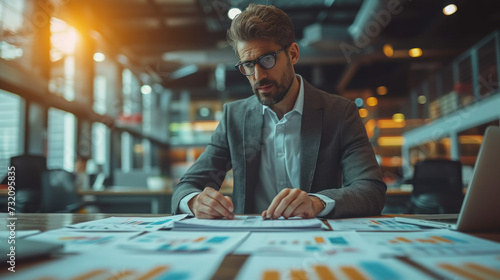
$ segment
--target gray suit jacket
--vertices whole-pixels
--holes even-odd
[[[301,130],[301,191],[325,195],[336,201],[335,209],[326,217],[331,218],[379,215],[384,207],[386,186],[382,179],[381,173],[356,106],[353,102],[337,95],[329,94],[315,88],[304,80],[304,105]],[[189,193],[202,191],[205,186],[219,190],[227,171],[232,168],[234,180],[233,199],[236,214],[255,213],[254,192],[259,176],[259,171],[263,117],[261,103],[253,96],[246,99],[237,101],[224,105],[222,118],[204,152],[180,180],[175,188],[172,199],[172,210],[174,214],[179,213],[179,201]]]

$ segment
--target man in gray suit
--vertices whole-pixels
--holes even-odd
[[[235,18],[228,33],[228,40],[240,59],[236,67],[249,81],[255,94],[251,97],[224,105],[222,117],[205,151],[180,180],[175,189],[172,200],[173,213],[191,213],[200,218],[234,218],[234,213],[262,213],[262,217],[271,219],[295,217],[310,218],[317,216],[331,218],[379,215],[384,206],[386,188],[356,105],[347,99],[318,90],[295,73],[294,66],[299,60],[299,48],[295,41],[293,26],[289,18],[282,10],[269,6],[251,4],[245,11]],[[234,178],[233,201],[219,192],[226,173],[232,167]]]

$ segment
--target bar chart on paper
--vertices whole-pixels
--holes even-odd
[[[298,279],[302,280],[311,279],[318,279],[322,280],[333,279],[391,279],[395,280],[402,279],[432,279],[419,271],[395,259],[387,259],[381,260],[377,258],[355,257],[341,256],[329,257],[326,260],[316,261],[312,256],[310,260],[298,257],[282,257],[278,258],[270,256],[252,256],[247,261],[236,278],[238,280],[273,280]]]
[[[96,250],[96,248],[102,248],[102,246],[106,246],[123,240],[127,240],[139,234],[136,232],[81,232],[70,230],[66,230],[55,230],[46,232],[28,237],[27,239],[34,240],[58,243],[64,243],[64,252],[68,253],[71,252],[80,252]]]
[[[323,253],[327,254],[346,253],[359,253],[364,252],[367,245],[356,232],[296,232],[292,233],[269,234],[263,233],[252,233],[245,241],[245,242],[236,249],[235,254],[271,253]],[[371,252],[367,250],[366,253]]]
[[[44,279],[59,280],[73,279],[84,280],[110,279],[151,280],[155,279],[170,280],[186,280],[191,279],[208,280],[215,271],[222,260],[223,255],[211,255],[211,258],[196,256],[186,256],[142,255],[128,256],[114,252],[113,254],[104,253],[103,255],[95,254],[86,254],[68,257],[57,261],[41,264],[28,270],[21,270],[9,277],[9,280],[18,280],[33,279],[40,280]],[[193,269],[193,264],[196,264],[196,269]]]
[[[463,257],[458,257],[456,256],[452,257],[430,258],[413,258],[414,261],[426,267],[440,275],[446,279],[500,279],[500,254],[496,255],[471,256]]]
[[[327,220],[334,231],[345,230],[368,231],[412,231],[421,230],[422,228],[416,225],[407,224],[398,222],[393,219],[395,218],[380,218],[376,219],[372,218],[353,218],[349,219],[345,219]]]
[[[159,231],[149,233],[127,241],[117,245],[121,248],[142,251],[155,251],[169,253],[227,253],[233,250],[250,233],[246,232],[233,232],[229,233],[219,232],[215,233],[215,232],[204,233],[198,232],[177,232]]]
[[[467,255],[473,255],[493,253],[500,253],[500,244],[478,238],[458,232],[449,230],[432,230],[421,232],[410,232],[403,234],[386,232],[368,233],[360,233],[361,236],[370,243],[374,244],[381,247],[390,248],[396,253],[405,255],[418,256],[444,256]]]

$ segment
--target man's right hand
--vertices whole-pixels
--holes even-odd
[[[234,217],[233,213],[234,207],[231,198],[223,195],[218,191],[210,187],[206,187],[203,191],[189,200],[188,205],[191,211],[197,218],[202,219],[213,219],[222,218],[233,219]]]

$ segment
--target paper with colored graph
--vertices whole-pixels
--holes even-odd
[[[399,233],[385,232],[359,233],[367,242],[381,248],[390,248],[396,255],[421,256],[446,256],[469,255],[489,254],[494,253],[500,253],[500,244],[455,231],[443,229],[415,232],[407,232],[403,234]]]
[[[279,234],[259,233],[253,233],[246,239],[244,243],[237,248],[233,254],[291,254],[324,254],[329,255],[349,253],[361,253],[365,254],[376,253],[381,253],[369,249],[371,246],[362,239],[358,233],[354,232],[298,232],[289,233],[285,232]]]
[[[60,230],[56,230],[44,232],[40,234],[28,237],[26,239],[41,241],[64,244],[64,248],[63,252],[68,253],[82,252],[100,250],[117,242],[128,240],[139,234],[139,232],[115,232],[111,233],[107,232],[81,232],[62,229]]]
[[[113,217],[70,225],[66,228],[84,231],[156,231],[156,230],[172,228],[175,221],[182,220],[188,215],[183,214],[182,215],[178,215],[166,217]]]
[[[344,219],[328,220],[331,227],[334,231],[343,231],[347,230],[364,231],[415,231],[422,230],[422,227],[415,225],[407,224],[398,222],[393,219],[395,218],[353,218],[349,219]]]
[[[463,257],[459,256],[432,258],[412,258],[412,260],[438,274],[443,279],[487,279],[500,279],[500,254],[496,254],[492,255],[470,256]]]
[[[209,280],[216,271],[224,257],[223,255],[193,255],[137,254],[126,254],[120,251],[115,251],[102,250],[76,255],[72,255],[49,262],[42,262],[36,265],[31,265],[29,269],[21,269],[15,273],[10,273],[7,279],[12,280],[39,280],[43,279],[60,280],[74,279],[85,280],[110,279],[173,280]]]
[[[132,240],[121,243],[117,245],[119,248],[123,248],[131,250],[163,252],[164,253],[216,253],[225,254],[230,252],[244,240],[248,236],[249,232],[233,232],[229,233],[219,232],[215,233],[215,232],[204,233],[198,232],[184,232],[158,231],[142,235]]]
[[[248,216],[236,215],[233,220],[222,219],[212,220],[192,218],[174,222],[174,230],[213,230],[236,231],[294,231],[317,230],[321,230],[323,223],[317,219],[302,219],[298,218],[288,219],[265,220],[260,216]]]
[[[314,256],[306,257],[301,257],[285,256],[277,258],[276,256],[252,256],[247,260],[237,276],[236,280],[277,280],[300,279],[374,279],[378,280],[387,279],[395,280],[402,279],[433,279],[412,267],[395,259],[382,259],[375,257],[367,257],[356,255],[346,255],[342,255],[323,257]]]

